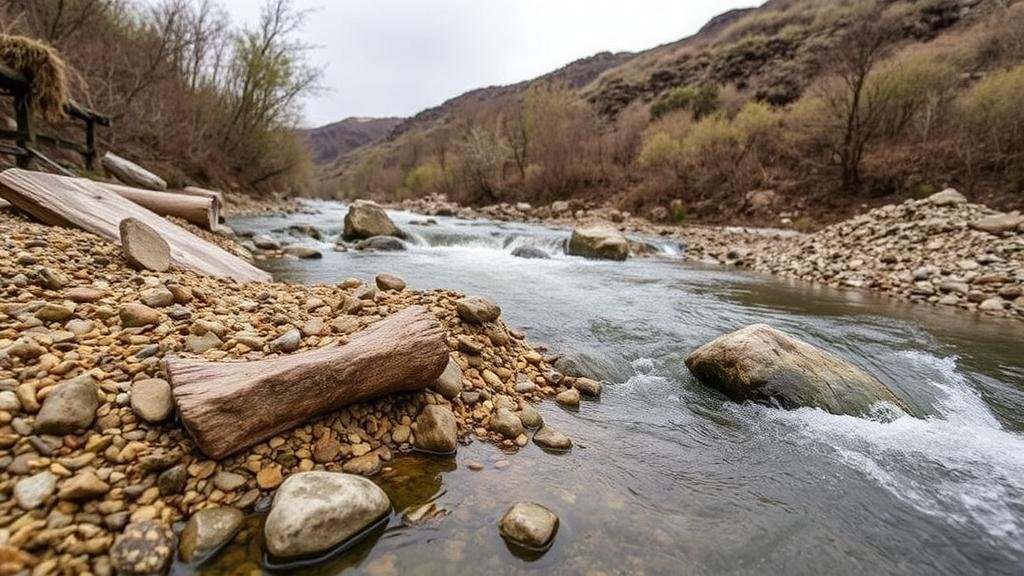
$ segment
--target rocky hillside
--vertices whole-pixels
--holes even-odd
[[[315,164],[320,165],[329,163],[341,156],[386,137],[391,131],[404,120],[400,118],[371,118],[351,117],[334,123],[304,131],[305,139]]]

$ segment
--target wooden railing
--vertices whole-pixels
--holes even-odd
[[[69,116],[85,123],[85,144],[73,142],[54,136],[38,133],[35,129],[30,96],[30,82],[19,72],[0,64],[0,94],[13,98],[16,130],[0,129],[0,154],[6,154],[14,157],[18,168],[30,168],[34,160],[38,160],[57,172],[67,175],[73,175],[69,171],[52,160],[38,150],[37,145],[72,150],[80,154],[87,169],[94,171],[98,154],[96,147],[96,125],[109,127],[111,123],[109,118],[72,102],[65,105],[65,111]]]

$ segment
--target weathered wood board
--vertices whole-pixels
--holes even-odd
[[[349,404],[388,394],[420,390],[435,382],[447,365],[449,356],[444,330],[434,315],[422,306],[413,306],[393,314],[352,336],[349,342],[276,358],[246,362],[215,362],[170,358],[164,362],[181,420],[200,448],[210,458],[219,459],[297,426],[310,419]]]
[[[182,218],[191,223],[207,229],[212,229],[219,223],[219,205],[215,198],[169,192],[161,192],[132,187],[113,183],[100,182],[98,184],[162,216],[173,216]]]
[[[264,282],[272,280],[271,276],[238,257],[174,224],[149,210],[89,180],[12,168],[0,173],[0,196],[45,224],[77,227],[119,244],[119,223],[124,218],[133,217],[149,225],[159,232],[170,246],[172,260],[176,265],[207,275],[230,277],[241,282]]]

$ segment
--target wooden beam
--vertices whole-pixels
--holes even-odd
[[[230,277],[240,282],[271,281],[271,276],[238,257],[174,224],[160,216],[87,179],[67,177],[12,168],[0,173],[0,196],[43,223],[79,228],[95,234],[111,242],[120,244],[119,225],[124,218],[133,217],[154,228],[171,246],[171,258],[175,265],[203,274]]]
[[[172,216],[182,218],[189,222],[204,228],[212,230],[219,222],[219,207],[214,198],[148,190],[112,183],[98,182],[98,184],[111,191],[162,216]]]
[[[421,390],[436,381],[447,365],[449,354],[443,329],[436,317],[423,307],[414,306],[391,315],[352,337],[348,343],[272,359],[244,362],[212,362],[171,358],[165,361],[165,367],[182,423],[204,453],[211,458],[220,459],[295,427],[312,418],[351,404],[383,395]]]

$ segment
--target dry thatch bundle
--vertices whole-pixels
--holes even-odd
[[[30,81],[31,105],[35,114],[47,120],[57,120],[65,117],[64,107],[69,98],[66,64],[55,49],[45,43],[23,36],[0,34],[0,63],[21,73]]]

